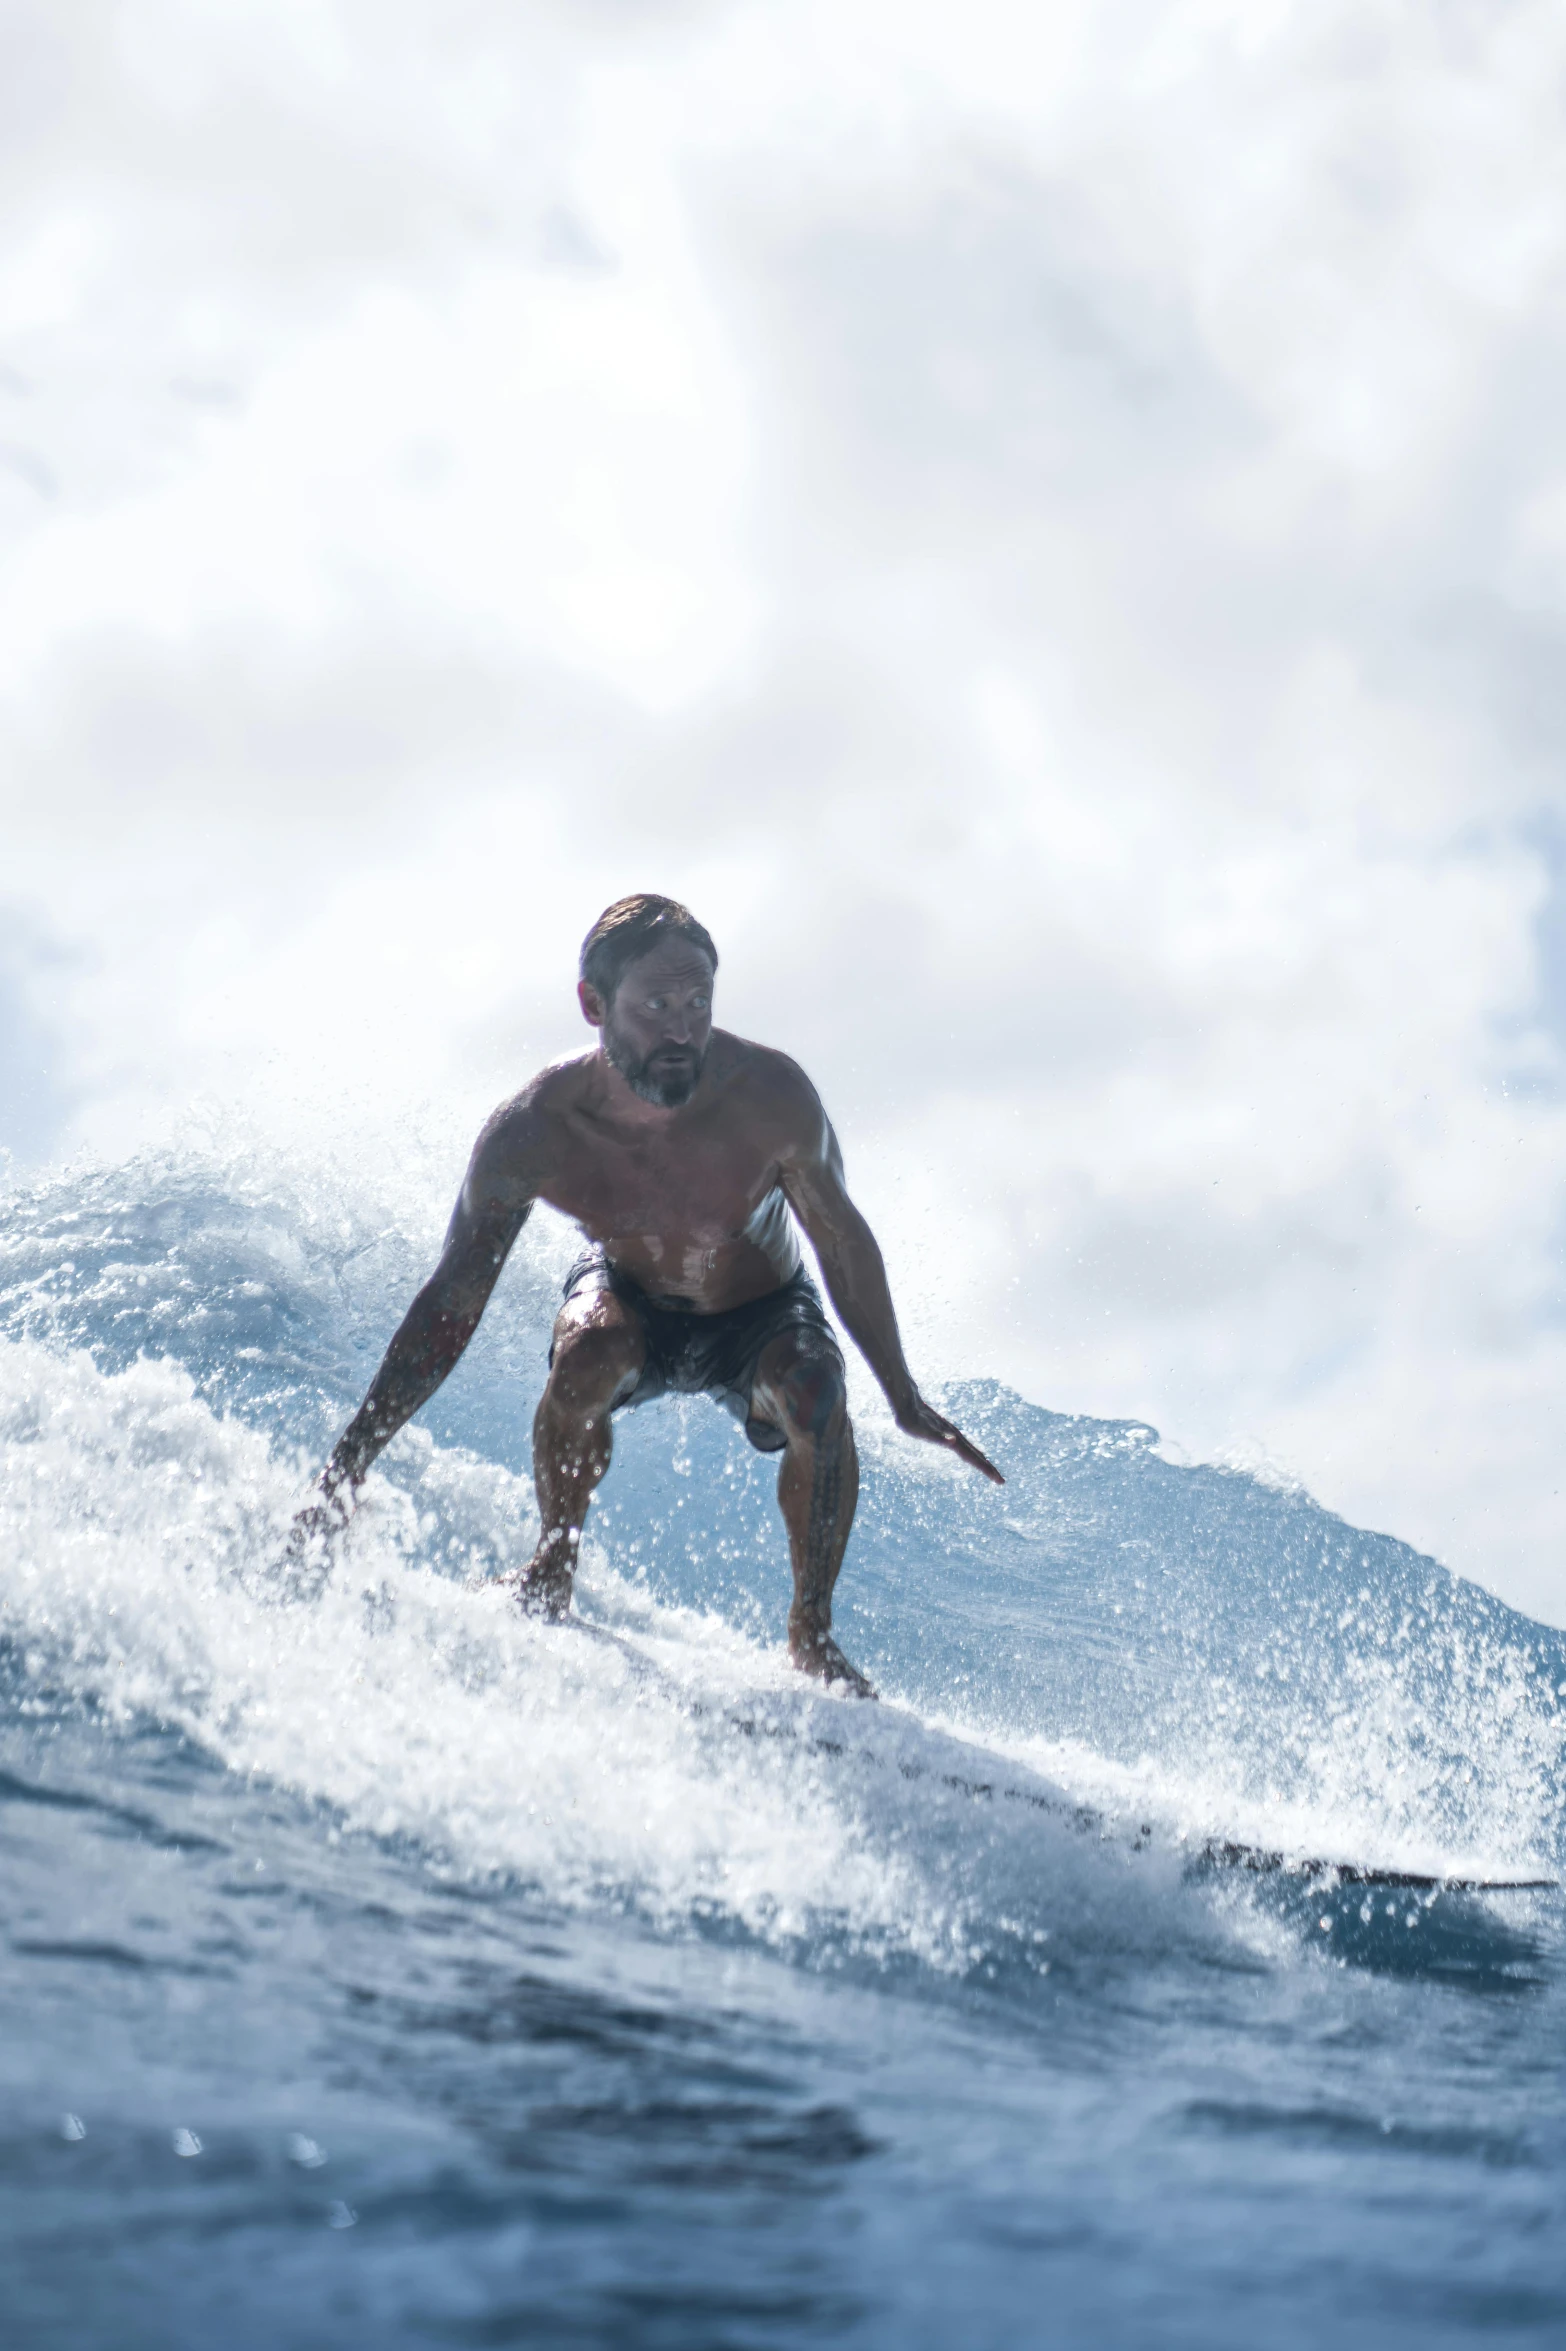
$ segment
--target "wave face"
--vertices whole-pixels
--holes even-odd
[[[1566,2155],[1558,2108],[1560,1898],[1397,1884],[1396,1878],[1550,1879],[1566,1868],[1566,1642],[1407,1548],[1243,1473],[1167,1462],[1149,1428],[1051,1414],[986,1381],[945,1400],[1009,1474],[1000,1494],[861,1412],[864,1498],[839,1600],[838,1631],[892,1703],[864,1709],[800,1685],[781,1657],[788,1580],[769,1467],[722,1412],[683,1401],[622,1418],[568,1628],[529,1624],[488,1581],[532,1546],[528,1433],[569,1235],[530,1230],[462,1367],[382,1462],[328,1589],[303,1601],[277,1575],[281,1534],[434,1252],[437,1213],[333,1170],[212,1148],[64,1175],[7,1198],[0,1230],[0,1803],[9,1867],[9,2259],[35,2341],[240,2341],[1016,2342],[1048,2305],[1060,2341],[1559,2340],[1566,2304],[1557,2226]],[[1374,1886],[1317,1862],[1392,1872]]]

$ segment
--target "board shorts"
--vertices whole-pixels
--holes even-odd
[[[612,1410],[631,1409],[665,1394],[707,1394],[741,1420],[750,1443],[763,1453],[781,1451],[788,1440],[773,1421],[752,1414],[751,1401],[759,1357],[774,1338],[797,1333],[811,1355],[829,1357],[841,1373],[844,1361],[814,1282],[802,1266],[779,1288],[741,1306],[712,1314],[661,1306],[595,1249],[574,1263],[564,1283],[564,1301],[595,1290],[608,1290],[635,1315],[647,1347],[644,1366],[632,1389],[615,1400]]]

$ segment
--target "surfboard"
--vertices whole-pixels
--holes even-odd
[[[738,1737],[787,1741],[805,1752],[856,1763],[978,1802],[1023,1805],[1063,1822],[1077,1834],[1127,1841],[1132,1852],[1163,1848],[1182,1853],[1187,1869],[1237,1871],[1325,1890],[1338,1885],[1414,1893],[1487,1894],[1544,1892],[1558,1889],[1560,1880],[1547,1876],[1426,1872],[1323,1854],[1297,1853],[1219,1834],[1188,1843],[1173,1831],[1162,1837],[1155,1822],[1118,1819],[1015,1764],[993,1772],[983,1750],[925,1723],[908,1709],[884,1698],[872,1707],[855,1700],[841,1730],[822,1716],[851,1704],[809,1684],[767,1695],[767,1702],[718,1700],[693,1690],[680,1676],[665,1670],[634,1635],[575,1615],[564,1622],[571,1628],[616,1646],[684,1712],[721,1722]],[[885,1728],[911,1733],[925,1754],[887,1754],[876,1737]],[[936,1761],[928,1751],[936,1744],[950,1752]]]
[[[1427,1873],[1318,1855],[1293,1854],[1227,1837],[1210,1837],[1188,1849],[1191,1862],[1263,1875],[1291,1877],[1310,1884],[1339,1884],[1409,1890],[1479,1893],[1555,1890],[1560,1881],[1547,1877],[1509,1877]],[[923,1771],[903,1760],[896,1767],[904,1780],[930,1776],[949,1790],[978,1800],[1022,1803],[1061,1819],[1080,1834],[1107,1836],[1117,1833],[1110,1816],[1061,1792],[1006,1784],[998,1779],[969,1777],[963,1772]],[[1131,1850],[1148,1850],[1156,1840],[1155,1825],[1141,1822],[1131,1835]],[[849,1745],[817,1736],[809,1743],[823,1752],[848,1755]],[[737,1721],[735,1727],[752,1736],[759,1726]],[[875,1761],[856,1745],[852,1753]]]

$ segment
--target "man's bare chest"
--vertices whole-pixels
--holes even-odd
[[[596,1240],[634,1234],[677,1236],[715,1245],[742,1236],[777,1185],[776,1157],[766,1138],[718,1130],[634,1135],[591,1129],[570,1134],[542,1196]]]

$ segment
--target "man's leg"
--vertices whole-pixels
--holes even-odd
[[[527,1567],[500,1580],[513,1585],[524,1608],[558,1619],[568,1612],[582,1527],[591,1498],[609,1465],[612,1448],[610,1414],[613,1403],[633,1385],[646,1360],[645,1340],[634,1315],[608,1290],[567,1301],[555,1325],[552,1366],[534,1421],[534,1478],[542,1525],[538,1545]]]
[[[752,1404],[753,1415],[773,1422],[784,1433],[786,1448],[777,1491],[789,1537],[795,1592],[789,1619],[789,1648],[795,1666],[826,1681],[844,1683],[859,1695],[875,1696],[866,1678],[850,1663],[831,1636],[831,1601],[858,1500],[858,1465],[842,1367],[835,1354],[813,1345],[808,1335],[789,1332],[770,1342],[758,1361]]]

